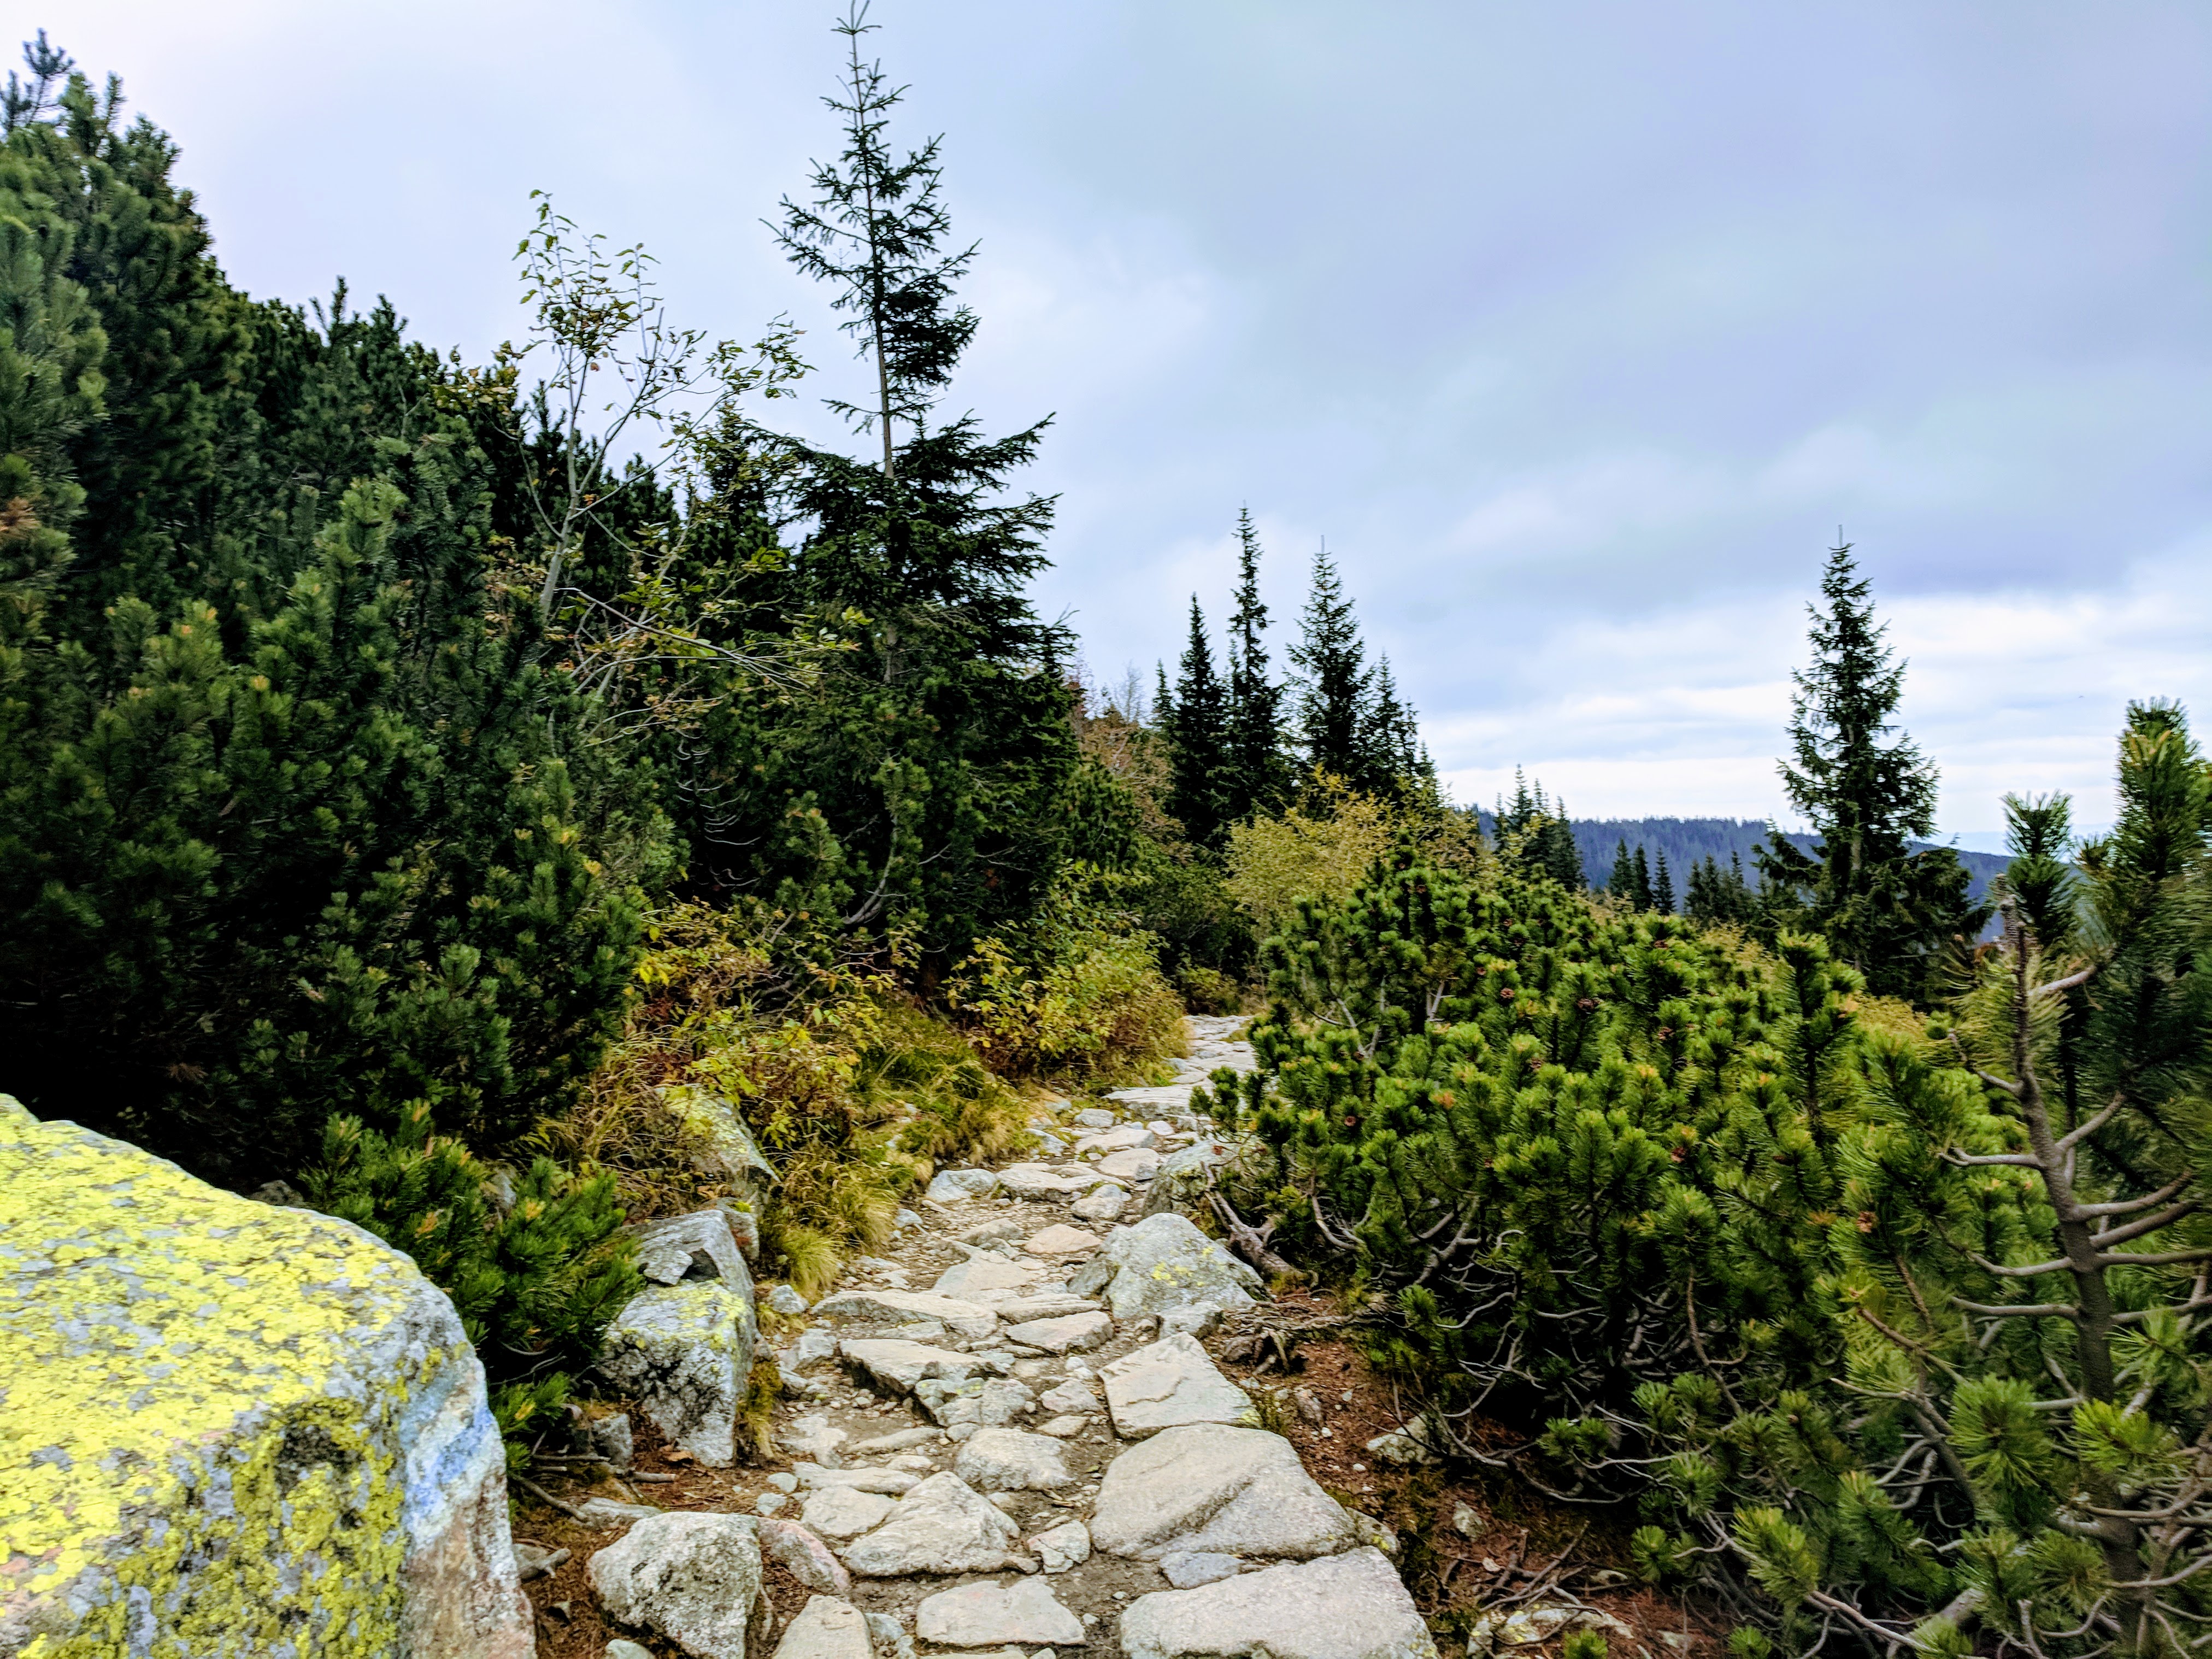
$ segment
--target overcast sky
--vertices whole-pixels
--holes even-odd
[[[1231,526],[1248,502],[1265,532],[1268,597],[1286,634],[1323,535],[1460,799],[1487,801],[1522,763],[1584,816],[1780,812],[1774,769],[1808,598],[1838,525],[1858,549],[1911,668],[1904,719],[1944,769],[1943,830],[1985,845],[2006,788],[2075,790],[2083,819],[2109,819],[2112,738],[2129,697],[2179,696],[2212,728],[2212,13],[2197,0],[1480,4],[1255,0],[877,0],[879,56],[912,89],[896,137],[942,133],[956,228],[982,244],[970,296],[985,322],[956,399],[997,428],[1056,416],[1036,483],[1064,497],[1041,607],[1070,613],[1099,672],[1176,653],[1194,589],[1218,618],[1232,574]],[[520,325],[510,256],[538,187],[581,222],[653,248],[681,319],[736,336],[787,310],[807,325],[817,392],[853,391],[859,369],[760,222],[837,138],[821,105],[839,64],[829,7],[758,0],[401,0],[301,6],[294,0],[74,0],[42,15],[11,3],[12,38],[39,26],[175,136],[232,278],[258,295],[387,292],[423,338],[479,358]]]

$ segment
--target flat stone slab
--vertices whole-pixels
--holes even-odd
[[[931,1476],[900,1501],[885,1523],[845,1547],[842,1556],[852,1572],[866,1577],[890,1577],[918,1573],[945,1575],[1001,1571],[1015,1566],[1019,1528],[1012,1519],[951,1473]]]
[[[960,1353],[917,1342],[891,1339],[853,1339],[840,1343],[839,1352],[847,1363],[862,1371],[874,1386],[884,1391],[902,1395],[911,1393],[923,1380],[963,1381],[979,1375],[1004,1375],[1004,1363],[988,1355]]]
[[[1066,1468],[1063,1448],[1059,1440],[1006,1426],[981,1427],[959,1447],[954,1471],[972,1487],[981,1492],[1056,1490],[1075,1485],[1077,1479]]]
[[[1215,1552],[1258,1559],[1306,1559],[1335,1553],[1362,1541],[1353,1520],[1305,1472],[1292,1445],[1279,1436],[1255,1429],[1205,1424],[1164,1430],[1124,1452],[1105,1471],[1090,1525],[1094,1545],[1108,1553],[1154,1560],[1177,1551]]]
[[[1122,1438],[1139,1438],[1170,1428],[1204,1423],[1258,1426],[1258,1417],[1249,1396],[1219,1371],[1200,1345],[1190,1336],[1177,1332],[1103,1365],[1099,1373],[1114,1429]]]
[[[1042,1230],[1026,1242],[1024,1247],[1026,1253],[1048,1261],[1060,1261],[1090,1256],[1102,1248],[1103,1241],[1098,1235],[1088,1230],[1061,1224],[1057,1224]]]
[[[1382,1553],[1369,1547],[1320,1560],[1274,1566],[1193,1589],[1157,1592],[1137,1598],[1122,1613],[1120,1633],[1125,1659],[1241,1659],[1262,1652],[1271,1659],[1437,1659],[1437,1650],[1399,1577]]]
[[[1106,1097],[1139,1111],[1149,1113],[1163,1111],[1179,1114],[1188,1112],[1193,1083],[1180,1083],[1152,1087],[1111,1091]]]
[[[1097,1170],[1080,1168],[1054,1168],[1039,1164],[1022,1164],[1010,1166],[1000,1173],[1005,1192],[1014,1197],[1033,1200],[1062,1200],[1080,1197],[1110,1178]]]
[[[1083,1644],[1086,1640],[1081,1620],[1060,1603],[1042,1578],[1024,1577],[1002,1587],[993,1583],[968,1584],[926,1598],[916,1609],[915,1634],[921,1640],[945,1646],[973,1649],[1007,1644]]]
[[[791,1621],[775,1650],[774,1659],[872,1659],[873,1650],[866,1615],[843,1600],[817,1594],[811,1598],[806,1607]]]
[[[1056,1413],[1091,1413],[1098,1409],[1099,1399],[1097,1388],[1088,1378],[1070,1377],[1045,1392],[1041,1397],[1040,1403],[1044,1409]]]
[[[1026,1262],[987,1254],[977,1255],[944,1270],[932,1288],[937,1296],[967,1301],[977,1291],[1000,1290],[1018,1292],[1029,1290],[1048,1271],[1042,1263]]]
[[[1110,1223],[1117,1219],[1131,1201],[1128,1189],[1110,1182],[1098,1188],[1071,1206],[1071,1212],[1080,1221],[1093,1224]]]
[[[1073,1121],[1077,1127],[1091,1130],[1101,1130],[1111,1128],[1118,1121],[1115,1114],[1104,1109],[1091,1108],[1075,1114]]]
[[[1103,1310],[1097,1301],[1067,1293],[1043,1291],[989,1304],[1000,1318],[1012,1324]]]
[[[1132,1123],[1121,1125],[1099,1133],[1088,1134],[1079,1139],[1073,1149],[1075,1156],[1080,1157],[1088,1152],[1111,1153],[1130,1149],[1152,1147],[1158,1139],[1155,1133],[1147,1126]]]
[[[1101,1310],[1011,1325],[1005,1333],[1010,1341],[1055,1354],[1087,1351],[1111,1340],[1114,1329],[1113,1318]]]
[[[1159,1559],[1160,1571],[1176,1589],[1188,1589],[1236,1576],[1242,1571],[1243,1564],[1239,1557],[1219,1553],[1184,1551],[1170,1553]]]
[[[810,1492],[837,1488],[897,1497],[912,1491],[921,1482],[915,1474],[895,1468],[826,1468],[812,1462],[795,1463],[793,1473],[799,1487]]]
[[[1095,1166],[1098,1173],[1115,1181],[1143,1183],[1151,1182],[1160,1167],[1161,1159],[1158,1152],[1149,1148],[1133,1148],[1113,1153],[1103,1158]]]
[[[1101,1254],[1072,1274],[1068,1288],[1076,1294],[1101,1297],[1118,1321],[1164,1313],[1176,1307],[1206,1304],[1231,1307],[1249,1305],[1266,1290],[1257,1273],[1180,1214],[1162,1212],[1110,1234]]]
[[[818,1489],[808,1498],[801,1511],[802,1522],[819,1536],[835,1541],[844,1541],[872,1530],[889,1517],[898,1499],[892,1497],[838,1486]]]
[[[999,1316],[989,1308],[932,1292],[863,1289],[839,1292],[816,1304],[817,1316],[831,1319],[863,1320],[885,1323],[916,1320],[935,1321],[967,1340],[988,1339],[996,1329]]]

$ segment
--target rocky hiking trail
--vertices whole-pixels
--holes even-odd
[[[678,1271],[624,1313],[609,1364],[640,1396],[637,1416],[597,1425],[598,1483],[562,1496],[537,1486],[515,1529],[544,1653],[637,1659],[648,1653],[727,1659],[900,1659],[956,1653],[1018,1659],[1077,1652],[1099,1659],[1436,1659],[1437,1648],[1391,1560],[1399,1546],[1388,1528],[1317,1484],[1290,1438],[1261,1426],[1264,1415],[1328,1453],[1330,1474],[1358,1478],[1304,1390],[1292,1416],[1230,1379],[1207,1350],[1224,1321],[1267,1297],[1259,1276],[1177,1211],[1203,1198],[1206,1169],[1230,1152],[1190,1110],[1190,1091],[1218,1066],[1252,1067],[1238,1018],[1188,1018],[1189,1050],[1171,1085],[1115,1091],[1096,1107],[1048,1101],[1032,1125],[1042,1149],[1000,1169],[942,1170],[901,1224],[887,1256],[860,1258],[813,1307],[785,1285],[763,1287],[765,1337],[784,1376],[770,1462],[738,1465],[731,1437],[750,1347],[734,1361],[707,1334],[751,1284],[713,1211],[640,1229]]]

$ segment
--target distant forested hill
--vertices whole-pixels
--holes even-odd
[[[1762,821],[1713,817],[1650,817],[1633,819],[1574,820],[1570,826],[1589,882],[1601,885],[1610,871],[1620,843],[1625,840],[1632,854],[1640,844],[1654,865],[1663,852],[1680,891],[1692,866],[1711,855],[1726,867],[1733,853],[1741,858],[1747,879],[1758,884],[1753,851],[1767,836],[1767,825]],[[1985,892],[1990,880],[2009,862],[2004,855],[1956,849],[1956,855],[1972,877],[1972,895],[1978,900]],[[1799,834],[1790,839],[1809,851],[1817,838]],[[1915,849],[1935,843],[1914,842]]]

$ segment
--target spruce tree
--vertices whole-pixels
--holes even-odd
[[[1298,733],[1306,769],[1334,774],[1365,788],[1369,783],[1366,749],[1372,693],[1372,676],[1355,618],[1353,601],[1344,593],[1338,571],[1324,549],[1315,558],[1309,602],[1301,619],[1301,637],[1289,654],[1297,671]]]
[[[1808,606],[1813,663],[1794,675],[1790,757],[1779,766],[1786,794],[1821,839],[1817,852],[1808,856],[1777,832],[1757,855],[1773,902],[1825,932],[1878,994],[1911,996],[1924,994],[1934,957],[1951,939],[1972,936],[1988,913],[1968,902],[1968,875],[1948,848],[1912,849],[1911,839],[1933,831],[1938,772],[1892,720],[1901,700],[1905,665],[1894,658],[1848,543],[1832,548],[1820,586],[1826,607]]]
[[[1194,843],[1211,850],[1218,848],[1231,818],[1227,688],[1215,671],[1202,611],[1194,594],[1191,602],[1188,639],[1182,658],[1173,696],[1162,725],[1169,741],[1171,773],[1168,809]]]
[[[903,95],[860,50],[872,26],[858,6],[836,27],[848,44],[842,90],[826,100],[845,129],[840,159],[815,167],[810,204],[785,203],[779,239],[794,264],[831,287],[874,383],[866,398],[831,398],[830,406],[881,449],[866,462],[794,440],[773,447],[781,512],[807,529],[793,560],[795,593],[856,647],[819,696],[798,711],[764,707],[757,734],[732,733],[726,765],[752,777],[744,830],[782,853],[782,894],[798,908],[834,908],[851,927],[884,926],[896,912],[920,928],[926,982],[993,924],[1026,915],[1050,886],[1066,850],[1065,790],[1078,761],[1062,664],[1072,647],[1066,629],[1036,617],[1024,587],[1042,568],[1054,501],[1040,495],[1002,499],[1015,474],[1034,458],[1044,424],[988,440],[970,416],[937,424],[933,414],[977,324],[953,292],[975,249],[947,252],[938,139],[902,155],[890,147],[887,122]]]
[[[1656,873],[1652,885],[1652,906],[1660,915],[1673,915],[1675,910],[1675,894],[1665,853],[1662,849],[1657,855]]]
[[[1267,608],[1260,598],[1257,571],[1262,550],[1249,507],[1240,511],[1237,526],[1239,572],[1233,611],[1229,619],[1227,748],[1224,815],[1232,823],[1278,810],[1292,793],[1291,768],[1284,747],[1283,705],[1287,688],[1272,682],[1263,634],[1267,625]]]
[[[1635,850],[1632,895],[1634,908],[1639,912],[1648,912],[1654,908],[1656,898],[1650,863],[1645,848],[1640,843]]]
[[[1607,884],[1607,890],[1615,897],[1632,902],[1636,890],[1635,870],[1626,838],[1621,838],[1618,844],[1616,854]]]

